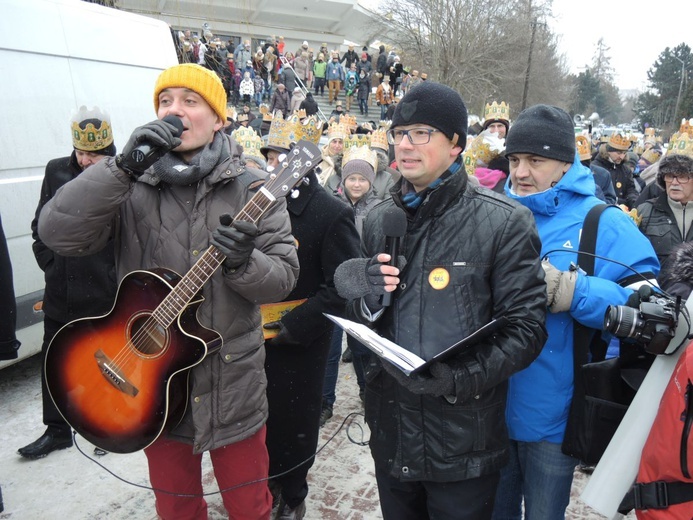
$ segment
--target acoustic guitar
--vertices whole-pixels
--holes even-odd
[[[164,268],[134,271],[125,276],[119,285],[114,305],[110,312],[103,316],[75,320],[61,328],[52,340],[46,352],[45,373],[49,393],[58,410],[72,428],[95,446],[112,453],[131,453],[149,446],[163,432],[179,423],[188,407],[188,371],[222,346],[222,337],[216,332],[198,323],[197,312],[203,300],[200,290],[226,258],[213,244],[184,276]],[[256,223],[276,200],[287,195],[320,161],[320,151],[311,141],[301,140],[281,162],[281,168],[271,174],[235,218]]]

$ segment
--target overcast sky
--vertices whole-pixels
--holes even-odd
[[[690,28],[693,23],[693,19],[689,14],[693,8],[689,0],[672,0],[659,3],[643,2],[629,2],[609,0],[583,0],[579,2],[568,0],[554,0],[553,5],[554,20],[548,21],[553,31],[560,39],[560,49],[566,56],[572,73],[579,73],[585,65],[591,64],[599,37],[604,38],[615,74],[615,84],[620,89],[635,89],[644,90],[647,85],[647,72],[666,47],[674,48],[682,42],[693,48],[693,32]]]

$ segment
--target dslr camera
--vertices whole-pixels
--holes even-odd
[[[643,286],[638,292],[640,302],[637,308],[627,305],[609,306],[605,314],[604,323],[604,329],[619,338],[629,338],[642,345],[648,353],[657,355],[665,353],[670,342],[675,335],[681,303],[680,298],[675,301],[660,294],[654,294],[651,288]]]

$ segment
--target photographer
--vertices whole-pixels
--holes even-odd
[[[569,502],[574,470],[578,460],[563,453],[562,446],[573,394],[574,321],[594,329],[601,329],[605,311],[609,305],[623,304],[636,288],[659,273],[659,264],[652,248],[625,213],[612,207],[602,213],[597,233],[594,275],[588,276],[575,266],[584,220],[591,208],[602,203],[595,195],[595,185],[589,169],[582,166],[576,152],[573,120],[564,110],[546,105],[536,105],[523,111],[508,132],[505,153],[510,165],[510,177],[505,187],[506,195],[530,209],[534,215],[542,244],[541,253],[547,287],[547,321],[548,339],[538,358],[527,368],[511,376],[506,417],[511,443],[511,461],[502,471],[494,512],[494,519],[518,519],[522,517],[522,502],[526,520],[548,520],[563,519]],[[610,262],[602,258],[612,259],[621,263]]]

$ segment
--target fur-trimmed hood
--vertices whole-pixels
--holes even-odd
[[[668,259],[665,264],[659,278],[660,285],[665,291],[669,292],[675,296],[679,295],[686,300],[693,289],[693,242],[684,242],[671,252]]]

